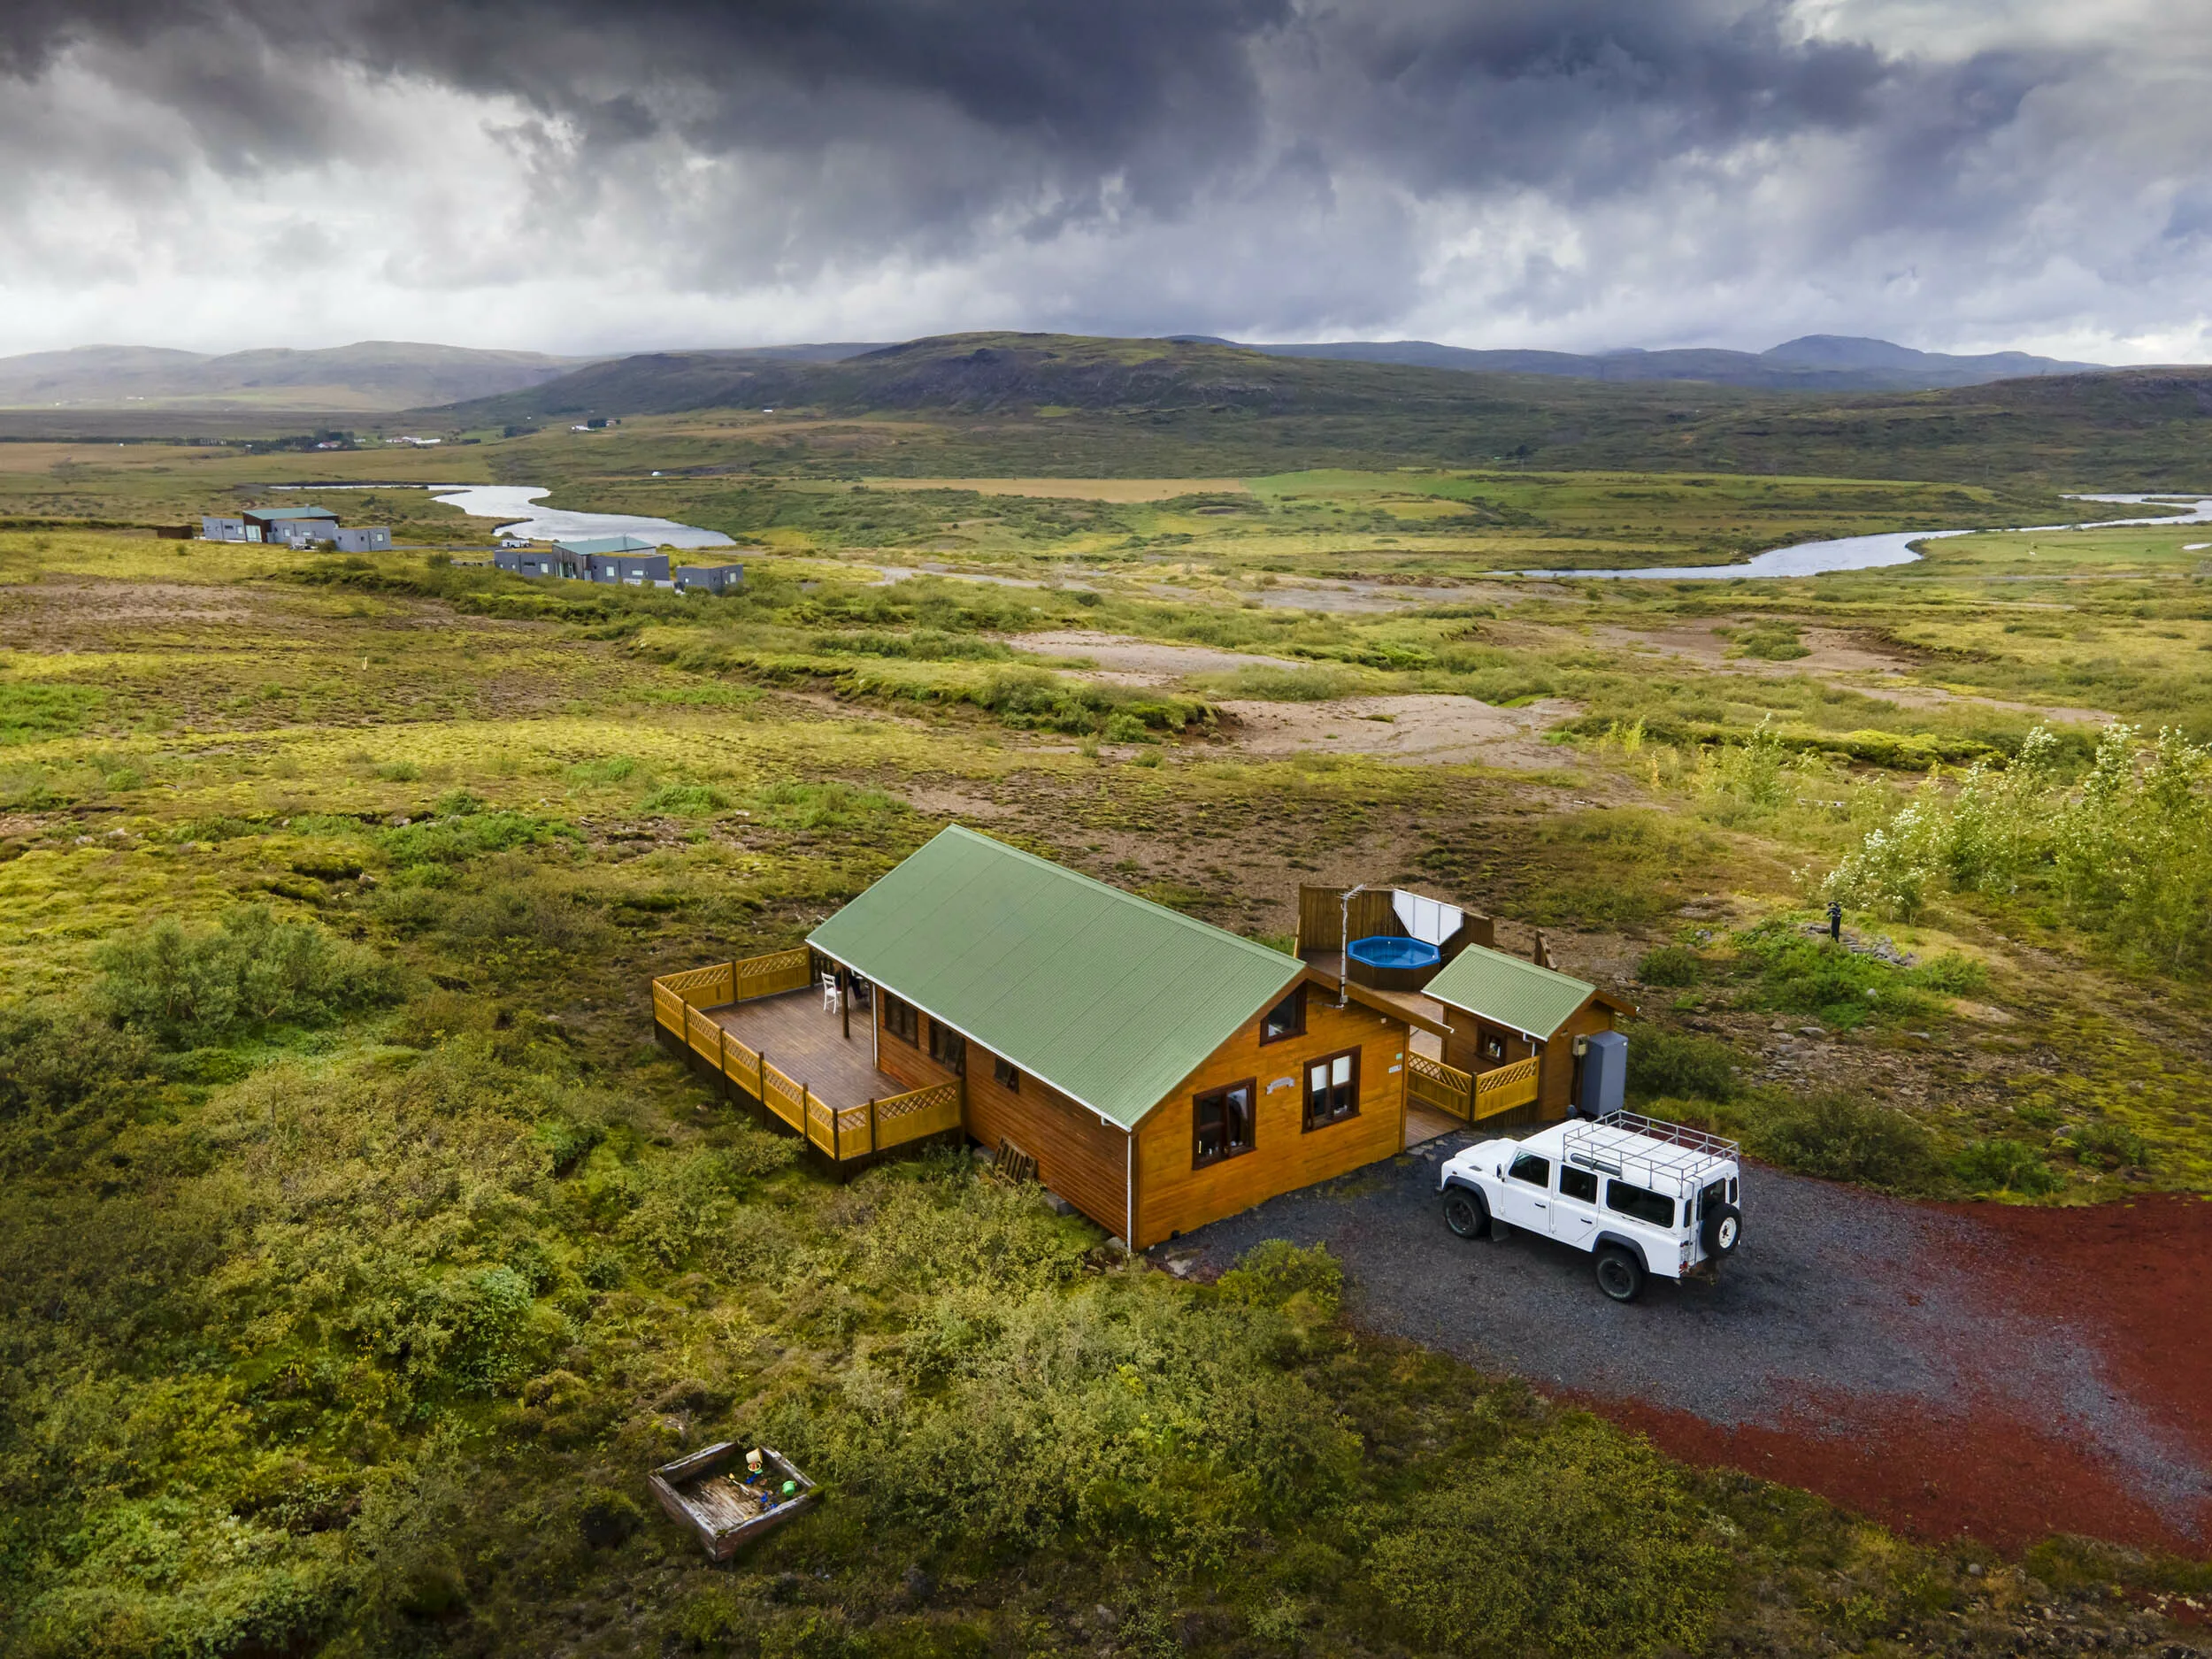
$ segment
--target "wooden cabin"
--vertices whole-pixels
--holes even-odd
[[[910,1092],[958,1080],[967,1134],[992,1148],[1006,1142],[1036,1160],[1037,1179],[1079,1210],[1141,1248],[1289,1191],[1395,1155],[1404,1144],[1406,1024],[1386,1010],[1348,998],[1302,961],[956,826],[946,830],[813,932],[809,948],[868,987],[868,1040],[875,1069]]]
[[[1535,1097],[1522,1117],[1540,1122],[1565,1118],[1580,1094],[1578,1037],[1613,1029],[1616,1015],[1635,1010],[1571,975],[1480,945],[1463,949],[1423,985],[1421,995],[1446,1011],[1442,1060],[1447,1065],[1480,1079],[1485,1073],[1533,1058],[1539,1070]]]

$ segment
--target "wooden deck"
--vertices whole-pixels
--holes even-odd
[[[1356,984],[1349,988],[1377,1009],[1389,1009],[1416,1030],[1441,1034],[1450,1025],[1450,1010],[1422,993],[1388,991]],[[1341,971],[1341,955],[1335,951],[1318,951],[1307,954],[1303,958],[1310,968],[1336,980]]]
[[[840,1109],[907,1093],[905,1085],[877,1069],[873,1062],[871,1017],[867,1009],[853,1010],[850,1039],[843,1037],[842,1016],[826,1011],[820,989],[809,988],[703,1010],[710,1019],[789,1077],[805,1085],[813,1096]]]
[[[917,1089],[904,1087],[873,1067],[870,1017],[856,1016],[857,1030],[848,1039],[843,1018],[827,1010],[809,949],[802,948],[656,978],[652,987],[656,1026],[669,1044],[707,1069],[838,1165],[850,1167],[899,1146],[958,1131],[964,1125],[965,1088],[959,1079]]]
[[[1404,1145],[1409,1149],[1446,1134],[1469,1127],[1465,1120],[1409,1099],[1405,1110]]]

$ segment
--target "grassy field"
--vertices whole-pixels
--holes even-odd
[[[2057,1540],[2011,1563],[1970,1542],[1915,1545],[1751,1478],[1688,1470],[1525,1384],[1368,1339],[1339,1318],[1333,1264],[1280,1250],[1205,1288],[1118,1259],[1094,1229],[940,1156],[833,1185],[712,1102],[649,1043],[649,975],[786,945],[948,821],[964,821],[1245,933],[1281,940],[1299,880],[1400,880],[1471,902],[1635,1001],[1638,1098],[1740,1132],[1764,1158],[1896,1191],[2057,1205],[2212,1187],[2206,807],[2212,627],[2200,527],[1954,538],[1909,569],[1754,587],[1499,580],[1522,563],[1679,561],[1821,534],[2057,514],[2030,495],[1809,478],[1319,470],[1125,481],[1112,495],[985,490],[948,468],[897,490],[812,472],[651,479],[733,451],[705,420],[414,451],[0,450],[6,514],[154,522],[288,480],[545,481],[563,505],[664,512],[754,541],[745,592],[718,599],[518,581],[425,546],[371,562],[69,528],[0,531],[0,1631],[24,1654],[746,1653],[749,1654],[2011,1652],[2024,1606],[2058,1600],[2095,1632],[2142,1622],[2125,1595],[2204,1586],[2203,1568]],[[725,1433],[770,1440],[829,1482],[821,1512],[720,1571],[640,1503],[645,1467]],[[1474,699],[1517,725],[1440,764],[1394,764],[1377,747]],[[395,520],[459,548],[472,527],[409,493]],[[1849,951],[1809,933],[1832,891],[1848,905]],[[1819,1033],[1818,1089],[1788,1069],[1805,1031]]]

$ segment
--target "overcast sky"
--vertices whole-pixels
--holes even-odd
[[[1878,334],[1932,349],[2025,349],[2109,362],[2212,359],[2212,0],[0,0],[0,353],[104,342],[219,349],[393,338],[572,351],[905,336],[985,326],[1283,340],[1420,337],[1473,346],[1768,345],[1804,332]]]

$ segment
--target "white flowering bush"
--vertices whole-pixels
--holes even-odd
[[[2123,953],[2162,968],[2201,970],[2212,964],[2212,750],[2170,727],[2146,743],[2138,728],[2116,722],[2103,731],[2089,770],[2071,787],[2059,777],[2056,740],[2039,726],[2010,764],[2000,770],[1974,765],[1947,800],[1934,777],[1886,824],[1868,833],[1825,879],[1824,895],[1909,921],[1940,892],[2036,895],[2053,900],[2070,921],[2105,937]]]

